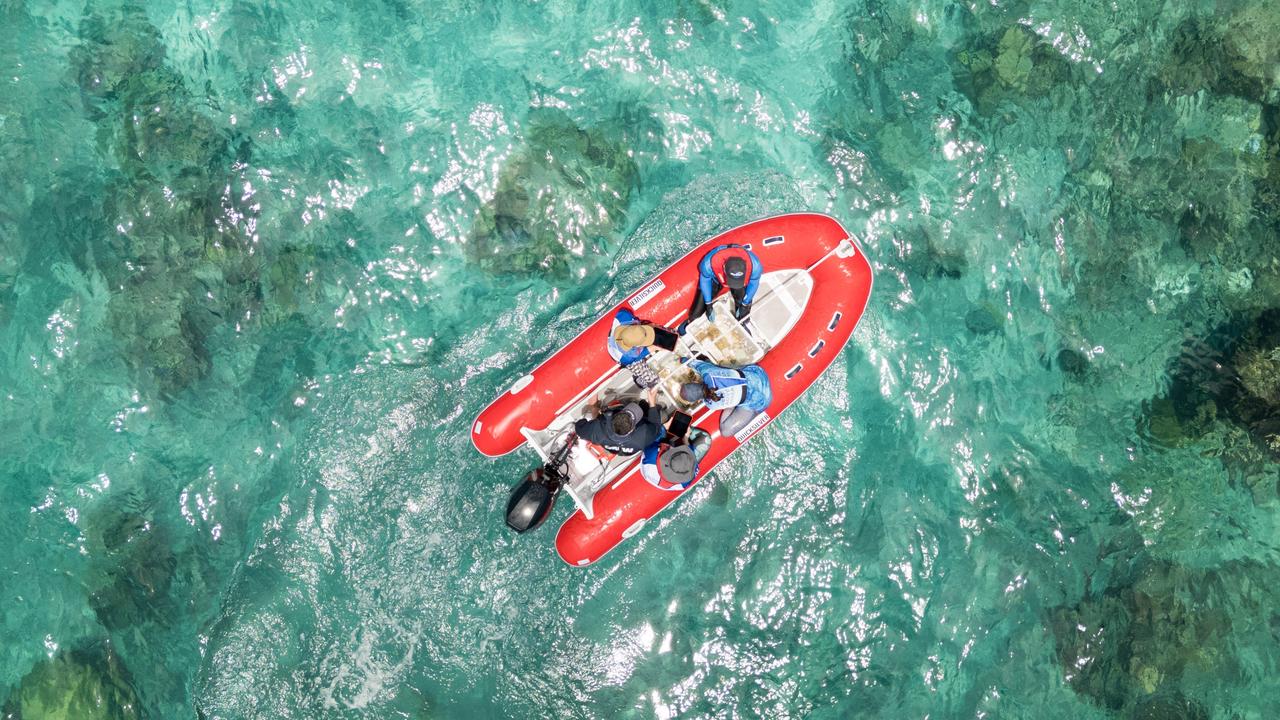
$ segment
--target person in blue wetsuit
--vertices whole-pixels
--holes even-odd
[[[745,426],[771,403],[772,395],[770,380],[766,372],[757,365],[750,365],[737,369],[727,368],[696,359],[686,359],[687,365],[698,374],[700,380],[683,384],[680,393],[682,399],[691,403],[703,402],[709,410],[722,410],[720,421],[720,431],[722,435],[732,435]]]
[[[714,248],[705,254],[699,264],[699,277],[698,288],[687,318],[676,331],[683,336],[689,323],[706,313],[711,318],[711,305],[722,289],[727,287],[734,300],[734,317],[742,321],[749,315],[764,267],[758,257],[750,250],[740,244],[726,244]]]

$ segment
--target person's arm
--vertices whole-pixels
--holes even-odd
[[[657,425],[661,428],[661,411],[656,404],[656,399],[657,391],[656,387],[646,388],[646,398],[641,398],[637,402],[642,412],[642,423],[646,420],[652,420],[656,417],[658,420]]]
[[[578,419],[574,425],[574,430],[578,437],[589,442],[597,444],[601,444],[598,432],[601,427],[599,419],[590,421],[583,419]]]
[[[644,466],[652,466],[656,468],[657,459],[660,447],[658,443],[652,443],[646,446],[642,452],[642,470]]]
[[[705,381],[708,371],[719,367],[713,364],[693,358],[689,358],[686,363],[688,367],[698,374],[700,380]]]
[[[619,366],[627,367],[635,363],[648,358],[651,354],[648,347],[636,347],[621,354],[618,359]]]
[[[658,439],[661,438],[664,432],[662,429],[663,424],[661,408],[657,404],[657,387],[648,388],[648,401],[640,401],[644,409],[644,418],[653,424],[658,430]]]
[[[702,302],[704,311],[710,313],[710,304],[714,298],[715,292],[716,279],[713,272],[709,271],[705,273],[700,273],[699,280],[699,296]]]
[[[753,301],[758,288],[763,271],[763,264],[758,257],[753,251],[744,249],[749,257],[751,264],[751,273],[745,288],[743,304],[750,305]]]
[[[657,444],[665,438],[666,432],[662,422],[661,409],[656,407],[645,407],[642,422],[638,423],[636,429],[628,438],[629,443],[633,443],[632,447],[637,447],[643,450],[652,444]],[[642,405],[648,405],[644,401],[640,401]]]
[[[583,407],[583,413],[585,421],[593,420],[601,414],[602,407],[599,393],[595,393],[591,398]],[[583,422],[582,419],[576,422]]]

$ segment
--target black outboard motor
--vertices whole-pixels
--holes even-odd
[[[576,434],[571,432],[562,448],[542,467],[529,472],[521,482],[512,489],[507,506],[506,517],[506,524],[518,533],[523,533],[541,525],[550,514],[559,491],[565,480],[564,467],[571,448],[576,440]]]
[[[542,467],[529,472],[523,480],[511,492],[506,511],[506,524],[519,534],[535,528],[542,524],[549,515],[553,507],[560,488],[562,479],[554,472],[548,472],[548,468]]]

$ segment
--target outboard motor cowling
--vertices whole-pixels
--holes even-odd
[[[506,524],[519,534],[535,528],[542,524],[550,514],[561,486],[562,480],[553,470],[543,467],[529,472],[522,481],[512,489],[507,506],[506,517]]]

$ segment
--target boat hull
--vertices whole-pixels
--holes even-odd
[[[858,244],[833,217],[814,213],[797,213],[768,218],[745,224],[709,239],[642,286],[492,402],[472,423],[472,441],[483,454],[500,457],[526,443],[520,428],[546,428],[585,391],[619,369],[606,350],[606,339],[615,313],[626,307],[647,320],[673,327],[684,319],[697,288],[698,262],[710,248],[729,242],[750,246],[766,270],[807,269],[814,283],[806,306],[791,330],[757,362],[770,376],[774,396],[769,407],[749,425],[732,437],[719,435],[719,412],[695,414],[694,425],[712,433],[713,443],[700,465],[699,483],[705,480],[717,465],[775,419],[818,379],[845,347],[865,309],[873,283],[871,266]],[[594,494],[591,518],[578,509],[564,522],[556,536],[556,551],[570,565],[589,565],[641,530],[646,522],[690,490],[675,492],[655,488],[640,477],[638,458],[614,480]]]

